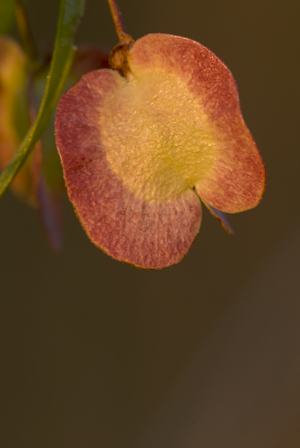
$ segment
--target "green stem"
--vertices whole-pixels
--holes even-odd
[[[57,103],[63,91],[72,62],[75,50],[73,46],[73,39],[74,35],[84,11],[84,0],[61,0],[58,24],[55,42],[55,46],[49,74],[42,102],[36,119],[18,149],[11,162],[1,174],[0,179],[0,196],[4,193],[25,161],[28,155],[33,149],[45,130],[55,109]]]

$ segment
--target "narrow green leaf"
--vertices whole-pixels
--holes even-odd
[[[74,35],[84,11],[84,6],[85,0],[61,0],[59,16],[53,57],[51,63],[48,80],[46,86],[44,95],[37,118],[31,127],[11,162],[3,172],[0,177],[0,196],[4,193],[25,161],[30,152],[41,137],[47,126],[52,114],[61,95],[72,63],[75,50],[72,43]]]

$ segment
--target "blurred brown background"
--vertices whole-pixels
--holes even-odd
[[[48,249],[34,211],[21,204],[8,192],[0,202],[0,292],[0,395],[1,399],[0,446],[4,448],[170,448],[298,448],[300,444],[300,246],[299,173],[300,163],[299,140],[299,2],[292,0],[215,1],[177,0],[119,1],[128,32],[135,38],[151,32],[161,32],[185,36],[200,42],[216,53],[230,68],[238,84],[244,118],[257,142],[266,165],[268,176],[267,189],[262,203],[254,210],[230,217],[237,236],[228,236],[211,215],[205,211],[200,232],[191,250],[179,265],[157,272],[142,271],[110,259],[90,243],[75,217],[70,205],[66,203],[65,252],[58,257]],[[94,42],[113,47],[117,40],[106,1],[87,0],[86,13],[77,35],[77,42]],[[53,42],[59,1],[46,2],[28,0],[28,11],[36,39],[42,45]]]

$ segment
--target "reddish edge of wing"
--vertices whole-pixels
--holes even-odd
[[[159,67],[177,74],[187,83],[190,90],[200,102],[204,112],[208,115],[213,128],[217,154],[213,162],[213,168],[206,178],[200,179],[195,186],[196,190],[201,198],[207,203],[221,211],[233,213],[253,208],[260,202],[265,189],[266,174],[264,164],[257,147],[243,119],[240,108],[238,92],[234,78],[228,68],[217,56],[204,46],[194,41],[181,37],[162,34],[149,34],[136,41],[130,53],[130,66],[133,71],[144,70],[154,67]]]
[[[84,76],[79,83],[62,96],[57,110],[55,128],[57,146],[62,162],[68,194],[81,223],[92,242],[112,257],[145,269],[158,269],[175,264],[186,254],[199,230],[201,219],[201,204],[194,191],[188,190],[179,197],[170,201],[148,203],[132,194],[115,175],[110,167],[105,154],[105,149],[101,141],[101,131],[99,123],[99,117],[105,96],[115,88],[119,74],[112,70],[93,71]]]

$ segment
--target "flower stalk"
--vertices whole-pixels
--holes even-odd
[[[110,54],[109,61],[110,66],[115,69],[119,71],[122,76],[126,77],[130,71],[127,61],[127,57],[130,47],[134,42],[131,36],[127,34],[125,28],[118,5],[117,4],[116,0],[108,0],[108,2],[114,23],[116,30],[120,43],[116,45],[113,49]]]
[[[126,43],[127,43],[128,39],[128,37],[121,15],[118,5],[116,0],[108,0],[108,2],[116,30],[119,40],[121,44]]]

